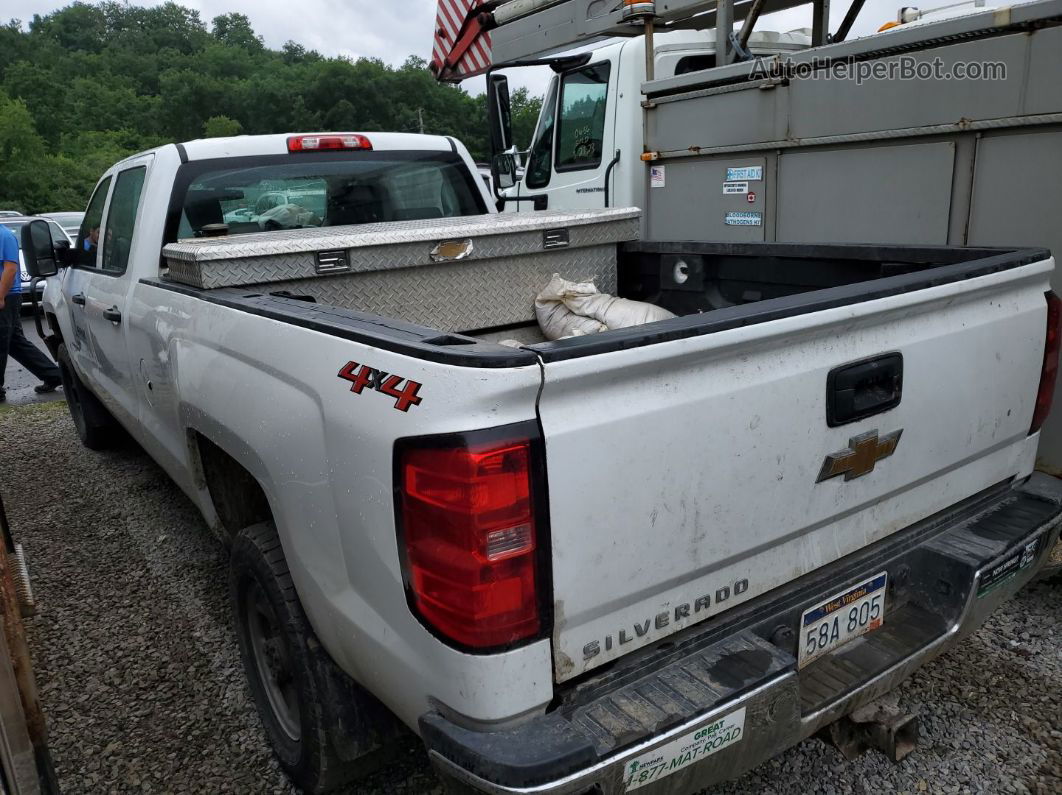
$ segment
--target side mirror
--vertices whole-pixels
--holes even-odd
[[[56,275],[58,268],[57,259],[48,223],[42,220],[34,220],[24,225],[21,230],[21,247],[26,270],[32,278],[42,278]]]
[[[492,158],[491,171],[494,188],[496,193],[513,187],[517,181],[517,171],[515,157],[510,153],[503,152],[496,155]]]
[[[56,256],[56,263],[59,268],[69,267],[76,264],[76,250],[70,242],[65,240],[61,240],[53,244]]]
[[[488,124],[490,131],[491,157],[510,150],[513,145],[512,122],[510,96],[507,77],[503,75],[491,73],[488,77],[487,84]]]

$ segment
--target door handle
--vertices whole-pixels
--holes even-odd
[[[832,428],[882,413],[898,406],[902,398],[903,376],[903,359],[901,353],[891,353],[836,368],[830,372],[827,381],[827,424]]]
[[[83,293],[79,293],[71,296],[71,302],[77,305],[82,306],[86,306],[86,299]]]
[[[120,323],[122,319],[122,314],[116,305],[103,311],[102,314],[104,318],[114,323]]]

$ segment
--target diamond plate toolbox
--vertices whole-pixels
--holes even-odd
[[[486,215],[337,227],[309,228],[179,241],[164,248],[168,279],[196,288],[252,287],[263,292],[284,292],[341,307],[391,316],[450,332],[533,321],[533,299],[555,272],[573,281],[593,281],[602,292],[616,291],[616,246],[638,238],[640,211],[635,208],[566,212],[558,211]]]

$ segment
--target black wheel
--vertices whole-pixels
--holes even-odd
[[[306,793],[323,793],[373,771],[379,764],[386,729],[396,722],[374,699],[339,669],[318,642],[297,598],[275,528],[270,521],[243,529],[233,542],[230,565],[230,586],[242,659],[254,701],[274,751],[286,773]]]
[[[71,363],[66,344],[62,343],[58,347],[56,356],[62,379],[65,398],[79,438],[86,447],[93,450],[101,450],[113,446],[119,438],[122,438],[118,424],[99,400],[86,386],[77,375]]]

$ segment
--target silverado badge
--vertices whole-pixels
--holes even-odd
[[[903,432],[902,428],[881,438],[876,429],[851,438],[848,448],[826,456],[816,482],[821,482],[844,474],[846,482],[867,474],[874,470],[877,462],[890,456],[894,453]]]

